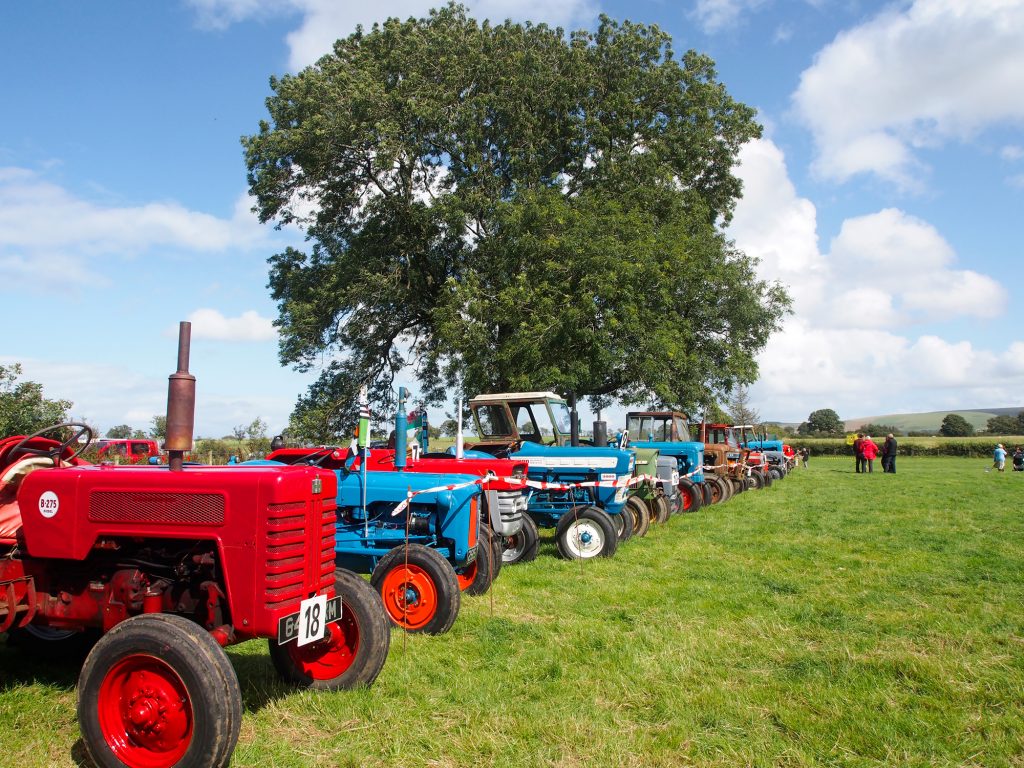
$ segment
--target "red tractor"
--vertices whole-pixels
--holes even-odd
[[[182,323],[178,371],[170,377],[167,425],[170,466],[91,465],[78,458],[92,432],[85,424],[66,424],[0,441],[0,631],[25,652],[67,658],[89,649],[78,679],[78,714],[84,747],[97,766],[157,767],[227,765],[238,739],[242,709],[239,683],[222,646],[255,638],[267,638],[272,662],[283,678],[302,687],[339,689],[372,684],[386,660],[390,635],[380,598],[363,578],[334,566],[335,474],[312,467],[215,467],[183,465],[184,452],[191,446],[195,379],[188,372],[188,324]]]

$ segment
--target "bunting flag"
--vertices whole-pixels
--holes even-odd
[[[359,419],[357,431],[358,445],[359,449],[366,448],[369,442],[370,429],[369,425],[370,413],[367,388],[363,385],[359,391]]]

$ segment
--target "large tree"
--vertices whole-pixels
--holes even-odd
[[[975,434],[975,427],[961,415],[954,413],[950,413],[945,416],[942,421],[939,430],[941,435],[949,437],[957,437],[970,436]]]
[[[799,426],[798,431],[801,435],[827,436],[841,435],[844,431],[844,423],[834,409],[826,408],[816,410],[810,413],[807,420]]]
[[[15,363],[9,366],[0,366],[0,437],[22,434],[31,434],[48,426],[68,421],[67,411],[73,406],[71,401],[44,398],[41,384],[29,381],[18,381],[22,374],[21,364]]]
[[[309,252],[291,248],[271,258],[270,289],[279,306],[280,360],[303,369],[331,360],[296,408],[293,426],[349,415],[359,384],[369,384],[374,402],[386,402],[396,373],[412,362],[426,401],[434,403],[454,390],[551,389],[629,401],[652,400],[687,408],[707,402],[756,377],[755,357],[789,305],[783,289],[756,279],[752,264],[722,233],[742,188],[733,171],[740,145],[761,134],[752,109],[730,98],[708,57],[690,51],[676,58],[668,35],[656,27],[602,19],[597,30],[569,33],[542,25],[476,23],[461,6],[449,5],[422,19],[391,20],[336,42],[332,53],[300,73],[271,79],[270,120],[244,142],[250,185],[261,220],[304,228]]]

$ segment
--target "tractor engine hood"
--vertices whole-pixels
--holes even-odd
[[[529,472],[552,472],[557,474],[561,471],[575,473],[586,472],[599,473],[613,473],[619,476],[632,474],[636,458],[632,451],[613,448],[593,447],[546,446],[525,441],[511,457],[529,463]]]

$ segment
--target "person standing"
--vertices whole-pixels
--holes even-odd
[[[897,442],[892,433],[889,433],[887,436],[882,448],[882,460],[883,472],[890,473],[895,473],[895,463],[897,451]]]
[[[1005,461],[1007,453],[1002,444],[997,444],[993,454],[993,468],[997,469],[1000,473],[1005,471]]]
[[[861,473],[864,466],[864,459],[863,448],[864,436],[862,433],[858,433],[853,444],[853,448],[855,455],[855,469],[856,473]]]
[[[873,473],[873,461],[878,455],[878,446],[873,441],[870,436],[866,436],[862,442],[861,449],[864,459],[863,458],[864,471],[868,473]]]

